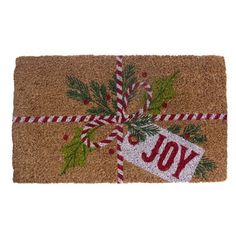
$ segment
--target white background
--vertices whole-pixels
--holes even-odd
[[[236,153],[233,134],[236,130],[236,117],[234,105],[236,84],[236,39],[234,34],[236,21],[234,1],[202,0],[193,1],[189,0],[138,1],[124,0],[114,1],[110,0],[62,1],[43,0],[37,1],[15,0],[0,0],[0,150],[0,235],[22,235],[26,236],[59,235],[189,235],[236,235],[236,228],[235,223],[236,213]],[[23,55],[56,55],[103,54],[212,54],[224,55],[226,60],[228,81],[228,111],[229,115],[228,170],[228,178],[226,182],[211,184],[153,184],[101,185],[50,184],[46,185],[31,184],[12,184],[12,159],[11,122],[13,106],[13,74],[15,63],[15,57]]]

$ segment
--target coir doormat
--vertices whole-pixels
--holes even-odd
[[[84,183],[107,182],[115,183],[142,182],[197,182],[222,181],[226,179],[226,159],[227,155],[226,144],[227,133],[226,94],[226,79],[224,58],[217,56],[46,56],[42,57],[17,57],[14,77],[15,85],[13,128],[13,154],[14,182],[24,183],[28,182],[39,183],[73,182]]]

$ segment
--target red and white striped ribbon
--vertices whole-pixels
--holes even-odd
[[[105,116],[85,115],[61,116],[53,115],[51,116],[13,116],[13,123],[61,123],[82,122],[90,122],[96,120],[103,120],[110,121],[107,123],[117,123],[120,118],[120,116],[113,115]],[[160,121],[158,122],[167,121],[183,121],[188,120],[186,121],[197,120],[227,120],[227,114],[225,113],[191,113],[189,114],[164,114],[154,115],[152,116],[155,121]],[[123,119],[123,123],[128,121],[132,118],[134,118],[134,114],[130,115],[129,115]]]
[[[200,120],[227,120],[227,114],[225,113],[193,113],[189,114],[167,114],[153,115],[154,120],[157,121],[183,121]]]
[[[124,178],[123,175],[123,166],[124,158],[121,151],[121,147],[123,140],[123,124],[121,124],[122,120],[124,117],[123,97],[123,65],[122,56],[117,56],[116,59],[116,83],[117,101],[117,109],[118,123],[116,126],[116,130],[117,134],[116,139],[117,137],[117,182],[119,183],[123,183]]]
[[[74,115],[70,116],[64,115],[63,116],[59,115],[52,115],[50,116],[14,116],[13,119],[13,123],[55,123],[74,122],[87,122],[92,121],[98,116],[92,115]]]

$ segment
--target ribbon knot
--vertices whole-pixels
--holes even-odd
[[[132,118],[128,115],[124,113],[120,115],[116,115],[116,120],[118,124],[122,124],[125,123],[131,119]]]
[[[122,125],[132,119],[136,119],[146,112],[150,104],[150,102],[152,98],[152,93],[151,86],[146,82],[138,82],[133,84],[127,89],[126,93],[123,93],[123,89],[124,88],[120,89],[120,84],[117,79],[118,90],[117,97],[117,105],[118,109],[117,114],[116,116],[112,115],[108,116],[97,116],[93,121],[86,123],[81,135],[81,139],[84,144],[91,148],[99,148],[103,147],[107,145],[115,139],[118,132],[118,130],[116,126],[111,133],[104,139],[98,142],[91,142],[88,136],[88,132],[92,129],[98,126],[110,124],[115,123],[118,125]],[[136,112],[130,115],[126,114],[128,102],[128,98],[131,93],[135,90],[140,88],[143,88],[147,94],[147,98],[143,107]],[[120,76],[120,73],[117,75]]]

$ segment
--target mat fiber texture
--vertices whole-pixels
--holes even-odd
[[[149,182],[163,183],[168,182],[212,182],[225,180],[227,172],[227,119],[225,63],[223,57],[217,56],[43,56],[39,57],[17,57],[14,78],[15,90],[14,94],[13,135],[13,164],[14,172],[13,181],[19,183],[56,183],[60,182],[89,183],[110,182],[108,183]]]

